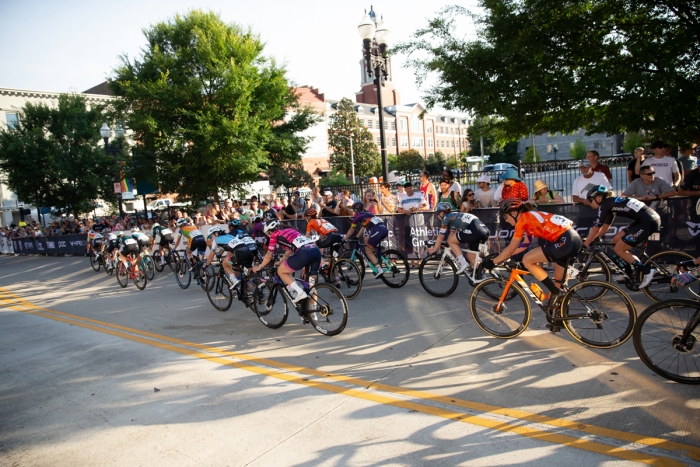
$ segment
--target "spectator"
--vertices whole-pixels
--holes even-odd
[[[411,182],[404,182],[405,192],[399,198],[399,205],[398,212],[406,215],[408,219],[404,226],[405,245],[407,253],[414,253],[411,230],[425,225],[425,221],[422,215],[412,215],[416,213],[429,210],[429,205],[425,197],[422,192],[415,192]],[[418,261],[411,261],[411,267],[418,267]]]
[[[339,208],[338,201],[334,199],[333,194],[329,189],[323,193],[324,198],[320,204],[322,209],[321,213],[321,217],[327,218],[330,217],[334,217],[339,215]]]
[[[405,190],[404,183],[406,183],[402,181],[398,181],[396,187],[396,192],[397,199],[401,200],[400,199],[401,195],[406,193]],[[397,204],[397,210],[399,205],[400,204]]]
[[[284,219],[297,220],[297,210],[295,209],[295,205],[293,197],[290,197],[283,210],[279,211],[282,216],[281,218]],[[298,196],[299,192],[294,192]]]
[[[454,180],[454,176],[451,170],[444,170],[443,173],[443,179],[446,179],[452,182],[451,187],[450,185],[450,190],[456,193],[458,198],[462,192],[462,190],[461,186],[458,182]]]
[[[343,189],[341,194],[340,201],[344,206],[352,206],[353,203],[354,205],[354,201],[349,190],[345,189]]]
[[[676,191],[664,180],[656,177],[654,168],[649,166],[642,166],[640,170],[640,178],[635,180],[624,190],[623,195],[624,195],[643,201],[652,207],[660,205],[658,203],[652,204],[652,202],[656,202],[676,195]]]
[[[591,163],[588,159],[580,160],[580,169],[581,175],[575,179],[572,188],[572,198],[574,203],[580,203],[590,207],[590,203],[587,199],[587,193],[589,189],[596,186],[603,185],[612,190],[612,186],[610,182],[604,174],[600,172],[594,172],[591,167]]]
[[[450,205],[452,210],[454,211],[458,210],[460,205],[459,194],[451,190],[452,184],[450,179],[444,178],[439,182],[440,192],[438,198],[438,202],[446,202]]]
[[[633,158],[631,160],[628,165],[627,172],[628,184],[630,184],[636,179],[641,178],[635,169],[635,167],[639,158],[641,164],[645,158],[644,149],[643,147],[637,147],[634,152]]]
[[[378,203],[379,213],[384,214],[395,213],[397,209],[399,202],[398,198],[390,192],[390,184],[384,181],[380,186],[381,198]]]
[[[593,172],[599,172],[605,175],[609,182],[612,182],[612,175],[610,170],[608,166],[604,164],[599,164],[598,161],[600,157],[599,153],[595,150],[589,150],[586,155],[586,159],[590,161]]]
[[[680,146],[680,156],[676,159],[681,165],[683,169],[683,175],[687,174],[691,171],[697,167],[697,158],[693,155],[695,148],[695,144],[684,144]]]
[[[272,208],[279,212],[280,211],[284,208],[284,206],[280,198],[278,197],[274,197],[273,201],[271,204],[271,208]]]
[[[490,188],[490,179],[488,175],[482,174],[477,180],[477,189],[474,194],[475,194],[475,198],[480,208],[497,207],[498,203],[494,199],[495,190]]]
[[[479,207],[479,202],[475,197],[475,192],[470,189],[465,189],[460,205],[460,212],[465,213],[471,212],[471,210]]]
[[[320,205],[323,201],[323,197],[321,195],[318,187],[313,187],[315,188],[312,188],[311,196],[311,200],[313,204],[316,204],[320,206]],[[323,191],[330,191],[330,188],[327,188]]]
[[[278,218],[277,211],[269,206],[267,200],[263,199],[260,203],[261,209],[263,210],[263,214],[262,216],[265,220],[276,219]]]
[[[374,214],[379,214],[378,202],[376,198],[374,190],[368,188],[365,192],[363,200],[362,200],[365,210]]]
[[[535,187],[533,198],[529,202],[534,205],[547,204],[562,204],[566,202],[560,195],[549,189],[549,185],[541,180],[536,180],[534,184],[534,189]]]
[[[311,194],[306,194],[304,199],[305,207],[304,212],[305,212],[312,208],[317,211],[317,217],[320,216],[321,212],[321,208],[319,204],[313,202]]]
[[[432,210],[435,204],[438,197],[434,185],[430,182],[429,177],[429,173],[426,171],[420,171],[420,190],[427,202],[429,207],[428,209]]]
[[[526,202],[529,198],[529,193],[526,185],[520,179],[517,169],[513,168],[508,168],[501,176],[502,183],[501,184],[494,194],[494,200],[499,202],[504,199],[520,199]]]
[[[654,154],[654,156],[643,161],[635,165],[635,172],[639,174],[642,166],[651,166],[656,171],[656,177],[664,180],[675,188],[679,186],[681,178],[677,163],[673,157],[665,155],[664,143],[660,140],[653,143],[651,147]]]

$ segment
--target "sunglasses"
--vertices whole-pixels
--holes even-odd
[[[648,172],[641,175],[653,175],[657,173],[654,171],[650,172]]]
[[[473,197],[474,195],[475,194],[471,193],[466,196],[470,197]]]

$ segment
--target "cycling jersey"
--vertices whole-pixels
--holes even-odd
[[[205,249],[207,247],[201,248],[202,241],[206,244],[204,236],[197,226],[184,226],[179,229],[181,233],[188,241],[187,248],[192,250],[192,246],[193,240],[198,239],[197,243],[200,247],[200,251]],[[201,241],[198,240],[201,236]]]
[[[294,229],[289,228],[274,231],[270,235],[269,245],[268,247],[270,251],[274,251],[277,245],[286,250],[295,252],[300,248],[306,245],[311,245],[315,246],[314,242]]]
[[[572,227],[573,223],[570,219],[562,216],[544,212],[534,211],[520,212],[515,228],[514,235],[515,238],[522,238],[524,234],[533,235],[538,238],[541,238],[550,242],[554,242],[560,238],[566,231]]]
[[[257,250],[257,243],[246,231],[239,228],[235,228],[229,232],[229,236],[231,236],[242,241],[250,250],[255,251]]]
[[[99,239],[102,239],[103,237],[100,233],[94,232],[89,232],[88,235],[88,237],[91,241]]]
[[[600,204],[598,210],[598,216],[593,225],[596,227],[600,227],[605,224],[610,225],[613,221],[615,216],[618,215],[637,221],[655,221],[660,219],[657,213],[641,201],[636,199],[624,197],[611,198],[604,199]]]
[[[135,233],[132,233],[133,238],[137,240],[141,248],[144,248],[150,245],[150,238],[146,235],[142,233],[138,232],[133,232]]]
[[[308,222],[306,230],[306,236],[309,236],[311,232],[315,232],[324,237],[331,233],[337,233],[338,229],[326,219],[313,219]]]
[[[472,233],[477,231],[483,234],[484,230],[489,233],[488,228],[474,215],[469,213],[451,212],[443,216],[442,225],[439,234],[442,235],[448,234],[451,230],[458,231],[462,231],[466,233]]]
[[[370,230],[376,226],[384,226],[383,222],[381,218],[376,216],[372,213],[367,211],[364,211],[355,213],[352,219],[352,225],[350,226],[354,229],[358,223],[360,224],[368,230]]]
[[[124,236],[118,237],[116,241],[116,246],[121,254],[126,255],[132,253],[139,253],[139,245],[138,241],[131,236],[125,235]]]
[[[266,236],[264,232],[264,222],[258,222],[253,226],[252,231],[252,236],[257,239],[260,238],[266,238]]]

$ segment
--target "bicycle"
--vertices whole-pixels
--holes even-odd
[[[289,303],[293,304],[302,320],[303,324],[311,323],[318,332],[324,335],[333,336],[342,332],[347,325],[348,315],[347,301],[337,288],[327,283],[317,283],[311,288],[307,282],[299,281],[308,296],[294,304],[286,287],[276,273],[272,280],[268,280],[258,286],[258,291],[253,300],[256,313],[263,324],[272,329],[280,328],[286,321],[288,316]],[[307,266],[304,270],[307,278],[310,266]]]
[[[144,290],[148,280],[142,267],[138,267],[141,261],[136,259],[136,257],[132,254],[128,254],[126,262],[118,260],[116,267],[116,275],[119,285],[123,288],[127,287],[129,279],[131,279],[136,287],[140,290]]]
[[[255,299],[259,301],[263,299],[264,290],[258,287],[266,281],[259,274],[247,275],[245,267],[240,273],[240,282],[231,290],[232,283],[221,262],[221,257],[217,257],[218,263],[218,268],[213,274],[207,275],[207,281],[212,283],[207,284],[207,295],[210,302],[218,311],[227,311],[230,307],[233,301],[234,294],[249,308],[255,312]]]
[[[155,269],[159,272],[163,271],[166,264],[170,267],[171,271],[175,272],[176,263],[180,260],[180,256],[177,250],[172,249],[173,242],[171,242],[170,245],[164,247],[165,254],[163,255],[160,250],[154,250],[152,257],[154,261],[154,265]],[[163,263],[160,262],[161,255],[163,258]]]
[[[89,254],[91,267],[98,273],[101,267],[103,267],[107,275],[113,274],[114,268],[108,267],[107,259],[108,255],[104,250],[98,253],[90,252]]]
[[[638,355],[647,367],[664,378],[683,384],[700,384],[700,348],[698,344],[698,329],[700,325],[700,300],[673,299],[658,302],[650,306],[641,313],[634,328],[633,339],[635,349]]]
[[[546,297],[537,284],[527,285],[521,276],[531,274],[526,270],[510,266],[510,275],[507,280],[494,269],[490,271],[494,277],[482,280],[473,290],[470,299],[470,308],[472,316],[479,327],[488,334],[500,338],[511,338],[517,336],[526,330],[531,318],[531,309],[528,296],[544,311],[548,322],[547,326],[552,333],[560,332],[562,325],[574,339],[583,344],[597,348],[611,348],[623,344],[632,334],[636,317],[636,310],[634,305],[626,294],[619,288],[609,283],[598,281],[580,282],[569,288],[564,289],[565,293],[559,306],[549,312],[543,302]],[[604,288],[604,293],[591,293],[591,289]]]
[[[386,250],[382,253],[381,244],[376,249],[376,255],[384,271],[380,278],[386,285],[392,288],[402,288],[407,282],[410,275],[410,270],[408,261],[403,253],[397,250],[391,249]],[[371,270],[375,273],[377,272],[376,268],[369,260],[364,249],[365,244],[356,239],[350,239],[346,243],[355,243],[354,247],[343,255],[357,265],[360,272],[360,277],[364,279],[366,269],[365,262],[369,264]]]
[[[649,242],[645,241],[641,246],[640,257],[645,265],[656,270],[653,280],[647,287],[642,289],[649,298],[656,302],[676,298],[689,298],[693,299],[700,298],[700,288],[694,284],[695,289],[679,287],[671,283],[675,270],[676,264],[685,260],[693,260],[692,256],[684,252],[678,251],[663,251],[648,257],[646,250]],[[588,281],[591,277],[604,282],[611,282],[611,271],[623,277],[617,282],[623,282],[630,291],[638,291],[641,280],[641,271],[632,277],[609,256],[604,246],[613,246],[612,243],[597,242],[591,245],[588,253],[584,255],[585,259],[576,262],[568,271],[569,277],[580,282]]]
[[[319,274],[326,283],[330,283],[335,287],[342,292],[346,300],[351,300],[356,297],[360,293],[362,286],[362,276],[359,268],[356,263],[347,258],[339,258],[338,251],[344,242],[340,241],[329,246],[331,253],[323,257],[328,260],[319,270]]]
[[[189,252],[185,251],[184,257],[180,258],[176,264],[175,269],[175,277],[178,284],[182,289],[188,289],[194,274],[194,279],[201,288],[206,291],[209,286],[207,283],[207,272],[202,273],[202,269],[200,267],[201,261]]]
[[[145,247],[140,254],[140,261],[143,268],[146,276],[149,281],[153,281],[155,277],[155,266],[153,258],[149,254]]]
[[[457,259],[454,255],[446,240],[441,243],[442,252],[438,251],[428,256],[422,260],[418,270],[419,280],[422,286],[426,292],[433,296],[443,298],[452,294],[457,288],[459,281],[459,277],[456,273],[459,268]],[[474,263],[477,267],[471,266],[463,273],[472,287],[483,277],[479,266],[483,257],[488,256],[488,245],[485,243],[480,245],[479,250],[475,251],[463,248],[462,251],[475,254],[475,259]],[[436,244],[436,240],[430,240],[426,242],[428,247],[432,247]]]

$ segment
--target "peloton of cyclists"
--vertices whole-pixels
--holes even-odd
[[[376,271],[373,277],[378,278],[384,273],[383,267],[379,263],[375,252],[381,241],[388,236],[388,230],[380,217],[376,216],[372,213],[364,210],[364,206],[362,202],[357,202],[352,205],[352,209],[355,213],[352,219],[351,227],[345,235],[345,239],[349,239],[353,238],[353,233],[358,239],[362,237],[366,230],[369,234],[365,244],[365,252],[372,265]],[[355,235],[355,229],[358,224],[363,225]]]

